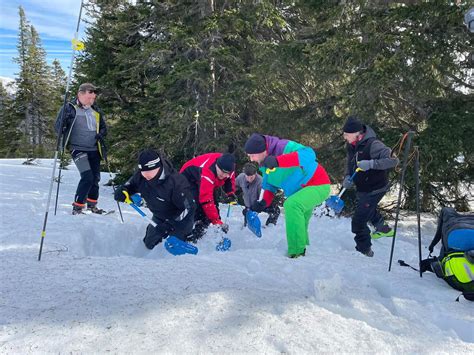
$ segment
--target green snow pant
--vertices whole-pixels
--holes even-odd
[[[323,202],[329,197],[330,189],[329,183],[324,185],[312,186],[305,187],[287,198],[284,203],[286,230],[288,249],[288,255],[301,254],[309,244],[308,227],[311,216],[315,207]]]

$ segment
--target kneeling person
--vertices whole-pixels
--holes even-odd
[[[252,163],[246,163],[243,168],[243,172],[236,177],[236,188],[241,188],[245,207],[242,211],[244,218],[244,224],[246,227],[247,223],[246,217],[247,212],[259,199],[262,188],[262,177],[257,172],[257,167]],[[261,212],[266,212],[269,216],[264,224],[268,226],[271,223],[276,225],[280,212],[277,199],[274,199],[269,207],[267,207]]]
[[[175,170],[171,163],[153,150],[146,150],[140,153],[138,167],[139,169],[124,185],[117,187],[115,194],[115,200],[124,202],[126,198],[124,191],[131,195],[139,192],[153,215],[152,220],[158,225],[154,227],[150,224],[148,225],[145,236],[143,240],[148,249],[152,249],[165,238],[172,235],[184,241],[192,232],[196,206],[187,180]]]

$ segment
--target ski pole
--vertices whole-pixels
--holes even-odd
[[[408,158],[411,147],[412,142],[412,138],[414,134],[414,131],[409,131],[408,134],[404,152],[404,156],[403,160],[402,171],[400,178],[399,189],[399,193],[397,202],[396,213],[394,228],[394,235],[392,241],[390,256],[389,265],[388,271],[390,272],[392,263],[394,249],[397,229],[399,217],[400,208],[404,182],[405,180],[405,175],[408,162]]]
[[[419,166],[420,160],[419,162],[420,155],[418,146],[414,146],[415,154],[416,152],[415,159],[415,168],[416,190],[416,201],[417,219],[418,241],[419,260],[420,270],[420,277],[422,277],[421,264],[422,253],[421,248],[421,236],[420,213],[420,183]]]
[[[106,163],[110,178],[111,178],[113,191],[115,195],[116,188],[115,185],[113,181],[113,177],[111,171],[109,161],[108,161],[106,153],[104,153],[104,159]],[[120,216],[121,220],[121,223],[124,223],[124,221],[120,205],[118,201],[116,201]],[[100,140],[100,144],[101,142],[104,146],[104,150],[106,150],[105,148],[105,144],[101,138]]]
[[[121,192],[126,196],[125,203],[129,204],[132,208],[133,208],[144,218],[154,227],[158,226],[157,225],[154,221],[143,212],[130,198],[130,196],[128,192],[124,190]]]
[[[54,184],[54,179],[56,170],[56,166],[58,158],[58,154],[59,150],[64,151],[61,147],[63,132],[62,134],[64,118],[65,109],[68,99],[68,95],[72,72],[72,68],[74,63],[75,55],[76,50],[80,50],[80,46],[78,46],[78,40],[77,40],[80,23],[82,12],[83,4],[83,0],[81,0],[81,4],[77,23],[75,35],[73,41],[73,50],[71,60],[70,68],[66,84],[63,106],[61,117],[61,121],[59,129],[58,136],[56,143],[56,149],[54,157],[52,175],[49,190],[45,213],[41,235],[40,248],[39,247],[38,261],[42,260],[41,259],[44,240],[46,233],[46,229],[51,198],[53,188]],[[60,180],[60,172],[59,174],[58,185],[56,199],[55,210],[55,214],[56,214]]]

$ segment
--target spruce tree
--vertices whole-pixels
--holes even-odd
[[[59,107],[52,107],[60,96],[50,85],[53,80],[48,66],[46,62],[46,53],[42,46],[40,37],[34,26],[30,25],[21,6],[19,12],[20,20],[18,40],[18,55],[15,59],[20,69],[16,82],[18,90],[14,102],[14,112],[13,119],[21,130],[22,134],[22,143],[16,154],[27,154],[34,157],[43,156],[53,149],[53,125],[54,113]]]
[[[14,157],[15,151],[19,148],[20,142],[19,140],[20,134],[17,123],[15,119],[13,103],[13,98],[8,93],[1,82],[0,85],[0,156],[7,158]]]

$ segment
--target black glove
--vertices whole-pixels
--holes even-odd
[[[220,225],[220,227],[224,233],[228,233],[229,229],[229,225],[225,223],[224,223]]]
[[[163,233],[169,235],[174,231],[174,228],[172,224],[167,220],[163,221],[161,221],[158,223],[156,228],[162,232]]]
[[[271,169],[275,168],[279,166],[276,156],[270,155],[266,157],[265,157],[262,164],[265,167],[269,169]]]
[[[98,141],[102,141],[104,138],[103,134],[99,133],[98,132],[95,136],[95,139]]]
[[[126,198],[126,196],[123,192],[123,191],[127,191],[128,193],[127,189],[122,186],[117,186],[119,187],[116,187],[114,195],[114,199],[119,202],[125,202]]]
[[[266,205],[266,201],[262,199],[262,200],[254,202],[251,207],[251,211],[252,210],[258,213],[262,212],[267,206]]]
[[[223,196],[223,202],[229,204],[233,203],[237,203],[238,200],[236,195],[233,193],[229,193],[231,194],[227,194],[224,198]]]

